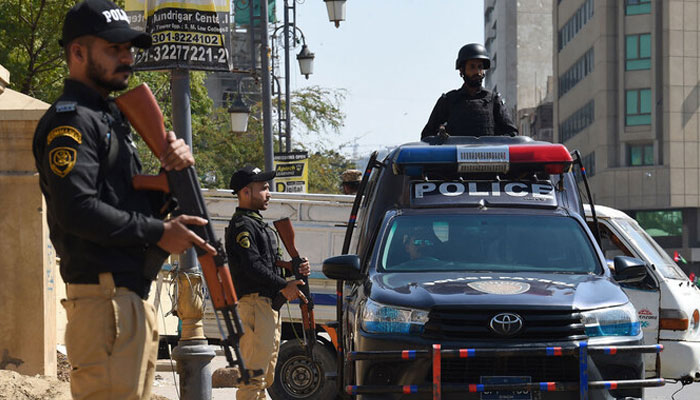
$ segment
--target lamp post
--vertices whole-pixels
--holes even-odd
[[[341,21],[345,21],[345,10],[346,0],[324,0],[325,4],[326,3],[329,20],[330,22],[334,22],[336,28],[338,28]]]
[[[291,100],[290,95],[291,91],[290,84],[290,48],[295,46],[300,42],[297,36],[297,32],[301,39],[302,47],[301,51],[296,57],[299,64],[300,73],[308,79],[309,75],[313,73],[313,61],[315,56],[307,47],[304,33],[300,28],[296,26],[296,0],[292,0],[292,6],[289,5],[289,0],[284,0],[284,23],[273,31],[272,37],[274,38],[278,35],[280,30],[283,30],[283,44],[285,65],[284,69],[285,91],[285,112],[284,116],[285,126],[285,152],[291,152]],[[290,9],[292,12],[292,20],[290,23]]]
[[[240,94],[238,94],[232,104],[229,106],[228,111],[230,115],[231,129],[234,133],[245,133],[247,129],[250,111],[250,108],[243,102]]]

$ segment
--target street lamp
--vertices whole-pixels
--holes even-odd
[[[345,20],[345,10],[346,0],[324,0],[325,4],[326,3],[329,20],[330,22],[334,22],[336,28],[339,28],[340,22]]]
[[[305,76],[306,79],[309,79],[309,75],[313,73],[313,62],[315,55],[308,48],[306,44],[303,44],[300,53],[296,57],[299,63],[300,70],[301,74]]]
[[[230,115],[231,128],[234,133],[245,133],[247,129],[250,112],[250,108],[243,102],[240,92],[239,92],[232,104],[229,106],[228,111]]]

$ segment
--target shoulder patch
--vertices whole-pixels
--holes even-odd
[[[250,233],[246,231],[243,231],[238,234],[236,238],[236,241],[241,247],[246,249],[250,247]]]
[[[77,156],[77,152],[76,149],[69,147],[58,147],[53,149],[49,153],[49,161],[51,170],[57,175],[62,178],[66,176],[71,171],[75,164]]]
[[[65,125],[57,127],[50,131],[47,137],[47,145],[49,145],[52,141],[58,137],[66,136],[71,138],[79,144],[83,143],[82,142],[82,135],[75,127]]]
[[[62,113],[75,111],[77,107],[77,102],[73,101],[61,101],[57,103],[56,104],[55,108],[57,113]]]

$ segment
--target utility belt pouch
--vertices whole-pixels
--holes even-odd
[[[149,245],[145,253],[143,273],[145,278],[151,281],[155,280],[164,263],[170,254],[156,245]]]

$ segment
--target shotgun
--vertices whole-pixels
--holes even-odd
[[[273,223],[287,251],[292,258],[292,271],[296,279],[301,279],[305,283],[298,288],[306,296],[307,302],[300,301],[300,306],[302,318],[305,344],[307,357],[313,361],[313,347],[316,341],[315,321],[313,309],[314,306],[309,287],[308,281],[308,277],[303,275],[299,271],[299,266],[305,261],[300,257],[295,245],[293,227],[289,218],[284,218],[273,222]],[[273,308],[278,310],[286,300],[279,292],[273,302]]]
[[[248,383],[251,376],[262,374],[262,370],[248,371],[241,356],[239,344],[240,338],[243,334],[243,328],[237,310],[237,297],[227,263],[226,254],[221,242],[216,237],[208,214],[194,167],[191,166],[180,171],[167,171],[154,176],[142,175],[135,176],[132,183],[136,190],[158,190],[172,195],[177,203],[176,213],[197,216],[205,219],[210,222],[203,226],[187,226],[217,250],[217,256],[212,256],[200,247],[195,248],[215,311],[222,314],[228,333],[223,342],[224,351],[230,367],[238,366],[241,381]],[[144,83],[121,95],[115,99],[116,104],[148,146],[154,155],[159,158],[168,146],[162,113],[149,87]],[[236,357],[235,361],[229,348],[233,347]]]

